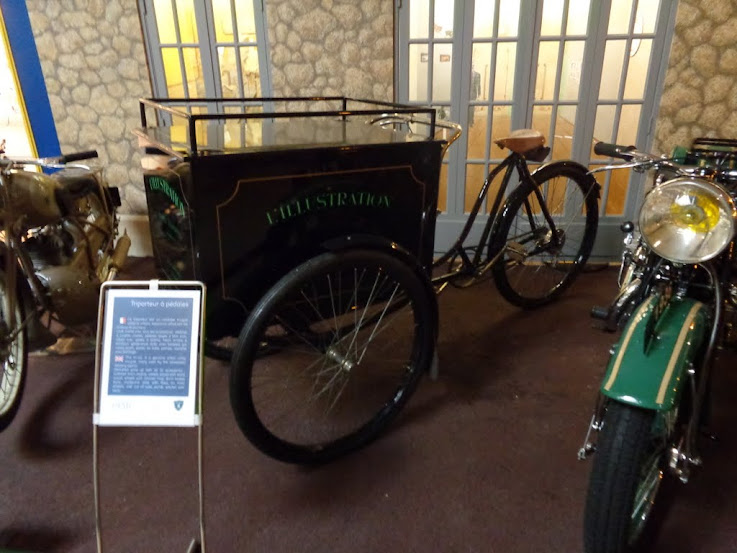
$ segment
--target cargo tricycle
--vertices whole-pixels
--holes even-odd
[[[154,254],[159,277],[171,280],[201,280],[207,285],[206,336],[210,355],[231,358],[230,397],[237,424],[250,441],[264,453],[283,461],[305,464],[324,463],[370,442],[397,415],[433,362],[438,330],[437,292],[449,283],[464,287],[492,275],[505,298],[526,308],[552,301],[573,281],[591,252],[598,219],[597,186],[584,167],[570,161],[548,163],[530,173],[527,161],[541,162],[548,154],[542,134],[525,130],[499,141],[511,154],[489,173],[457,244],[436,260],[434,246],[441,163],[446,149],[461,135],[459,125],[438,119],[434,108],[340,97],[176,100],[142,99],[139,135]],[[466,246],[476,216],[488,218],[478,245]],[[484,204],[493,179],[504,174],[490,211]]]

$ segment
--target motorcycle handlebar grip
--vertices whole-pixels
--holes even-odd
[[[598,155],[621,158],[627,158],[626,154],[636,149],[635,146],[626,146],[601,142],[597,142],[594,147],[594,152]]]
[[[72,162],[95,158],[99,157],[98,156],[98,152],[95,150],[89,150],[65,155],[58,157],[59,163],[64,164]]]

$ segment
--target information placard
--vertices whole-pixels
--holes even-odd
[[[194,426],[198,424],[197,407],[197,374],[199,363],[199,344],[202,289],[123,289],[109,288],[106,294],[102,338],[102,354],[97,424],[104,426]]]

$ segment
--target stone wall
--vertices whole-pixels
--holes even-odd
[[[391,101],[393,93],[393,0],[276,0],[268,0],[266,4],[269,40],[271,44],[272,83],[275,96],[298,96],[333,95]]]
[[[123,204],[121,213],[145,213],[146,205],[138,148],[132,129],[141,125],[137,98],[151,95],[146,59],[136,2],[132,0],[27,0],[27,6],[48,92],[62,153],[91,149],[98,150],[109,184],[120,187]]]
[[[725,138],[737,138],[737,73],[737,0],[680,0],[676,20],[676,26],[656,128],[655,149],[662,153],[669,153],[675,145],[688,146],[694,138],[701,136]]]
[[[132,0],[26,0],[62,152],[98,149],[109,183],[120,188],[123,202],[121,213],[146,214],[139,153],[132,129],[140,125],[137,98],[152,95],[136,2]],[[273,94],[279,96],[343,95],[352,97],[391,100],[393,93],[393,0],[268,0],[267,11]]]

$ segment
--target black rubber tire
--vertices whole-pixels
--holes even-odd
[[[355,249],[334,253],[325,253],[308,260],[277,282],[258,303],[247,319],[234,350],[230,383],[231,405],[241,431],[262,452],[281,461],[302,464],[325,463],[367,444],[379,435],[404,406],[432,361],[435,339],[435,297],[428,286],[406,262],[386,253],[372,250]]]
[[[604,419],[593,461],[584,514],[584,553],[622,553],[638,551],[651,539],[661,515],[657,511],[663,508],[656,501],[664,501],[663,489],[671,478],[666,469],[669,444],[670,440],[662,414],[610,401]],[[635,514],[636,504],[644,504],[641,511]]]
[[[8,311],[6,301],[6,282],[5,273],[0,269],[0,432],[8,427],[15,417],[21,402],[25,386],[28,361],[28,341],[27,332],[25,328],[19,332],[13,342],[3,345],[4,339],[9,333],[6,314]],[[15,307],[15,324],[24,320],[24,311],[20,295],[15,293],[14,301]]]
[[[503,297],[512,304],[524,308],[535,308],[553,301],[571,285],[584,266],[593,248],[598,226],[598,194],[596,185],[584,171],[570,166],[570,162],[554,162],[533,173],[536,183],[535,187],[524,183],[513,190],[505,203],[490,242],[489,259],[504,252],[492,269],[496,286]],[[537,194],[541,195],[554,219],[559,236],[563,241],[563,249],[556,249],[550,239],[552,235],[539,207],[540,203]],[[565,196],[560,193],[561,185],[567,183]],[[534,226],[534,234],[530,230]]]

